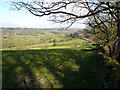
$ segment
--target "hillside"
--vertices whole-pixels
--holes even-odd
[[[14,29],[5,28],[3,29],[2,30],[2,50],[9,50],[28,49],[32,49],[36,48],[39,49],[43,49],[54,48],[54,46],[57,46],[59,48],[64,47],[79,46],[84,44],[88,41],[81,38],[80,39],[80,34],[83,38],[84,34],[83,31],[75,30],[49,30],[33,29],[18,29],[20,28]],[[76,33],[79,33],[79,36],[76,36]]]
[[[3,88],[7,87],[8,88],[21,88],[19,87],[26,88],[26,87],[33,88],[71,88],[98,88],[102,86],[102,73],[98,72],[96,60],[102,59],[96,55],[94,51],[81,51],[78,49],[50,49],[48,50],[31,50],[7,51],[3,51],[3,66],[2,64],[3,70]]]
[[[3,88],[70,88],[68,87],[77,88],[118,88],[120,83],[120,64],[115,60],[103,55],[104,49],[100,49],[100,46],[96,44],[91,44],[93,43],[89,40],[90,38],[85,32],[77,30],[49,30],[27,29],[3,29],[2,38],[2,84]]]

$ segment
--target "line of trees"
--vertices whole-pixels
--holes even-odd
[[[93,33],[93,36],[97,37],[98,39],[97,38],[98,43],[102,46],[108,46],[109,50],[109,56],[116,59],[120,62],[120,25],[120,1],[104,2],[97,1],[83,0],[77,1],[79,0],[61,0],[49,3],[49,2],[33,0],[32,2],[27,2],[23,1],[19,2],[12,2],[17,10],[19,10],[23,8],[25,8],[31,13],[36,16],[45,16],[47,15],[52,16],[51,22],[52,21],[53,21],[57,23],[65,23],[70,24],[67,26],[70,26],[79,21],[82,19],[87,18],[88,22],[86,23],[90,28]],[[95,40],[94,38],[93,40]],[[98,41],[99,39],[100,41]],[[101,40],[100,39],[101,37]]]

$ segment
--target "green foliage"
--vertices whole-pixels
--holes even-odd
[[[57,42],[56,39],[53,39],[53,46],[57,46]]]

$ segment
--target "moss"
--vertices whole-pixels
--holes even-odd
[[[109,83],[111,88],[112,87],[112,88],[120,88],[119,85],[120,85],[120,63],[117,60],[113,59],[111,57],[108,57],[108,56],[104,56],[105,59],[105,71],[104,71],[106,76],[107,83]],[[111,84],[110,83],[111,83]]]

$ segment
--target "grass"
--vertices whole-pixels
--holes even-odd
[[[56,46],[52,47],[48,47],[48,49],[62,49],[71,48],[71,46]]]
[[[101,87],[101,78],[98,78],[98,74],[96,67],[96,60],[99,59],[95,54],[97,52],[89,51],[81,51],[78,49],[54,49],[50,48],[52,49],[33,50],[22,50],[16,51],[18,50],[10,51],[3,51],[3,57],[2,55],[3,60],[2,64],[3,76],[3,85],[2,83],[3,88],[17,88],[22,87],[22,88],[26,87],[33,88],[37,87],[38,88],[96,88]]]
[[[49,48],[52,48],[50,47],[55,48],[51,46],[53,46],[53,42],[51,42],[55,39],[57,41],[56,43],[59,48],[63,48],[63,46],[69,47],[70,46],[78,46],[76,45],[86,43],[86,41],[82,39],[78,39],[76,38],[74,39],[66,36],[58,37],[56,33],[48,32],[44,32],[39,35],[41,36],[26,35],[15,35],[11,36],[11,39],[13,40],[3,40],[3,45],[2,43],[3,47],[2,50],[6,50],[19,49],[24,48],[22,49],[29,48],[44,48],[45,46]],[[48,37],[49,34],[49,37],[54,36],[52,39],[45,39],[44,43],[40,42],[42,43],[40,45],[38,42],[42,40],[43,39],[44,41],[44,37]],[[32,44],[32,41],[34,41],[35,38],[35,41],[37,41],[37,44],[36,42],[34,42]]]
[[[55,35],[55,33],[47,32],[44,34],[51,35]]]
[[[80,45],[82,46],[78,46],[78,48],[83,49],[95,49],[100,47],[93,45]]]
[[[13,38],[37,38],[35,37],[40,38],[40,36],[36,36],[26,35],[14,35]]]
[[[25,48],[31,48],[32,49],[32,48],[34,49],[34,48],[40,48],[45,46],[49,47],[47,48],[48,50],[49,48],[56,48],[56,47],[52,47],[53,46],[53,42],[49,43],[47,41],[46,43],[36,44],[35,45],[27,45],[27,46],[23,46],[23,47],[12,47],[12,48],[3,48],[3,50],[12,50],[12,49],[19,49],[19,48],[23,48],[24,50]],[[67,45],[67,44],[74,44],[75,42],[78,42],[81,43],[80,47],[83,44],[87,41],[84,40],[83,39],[73,39],[68,41],[64,41],[64,42],[57,42],[57,44],[58,45],[57,48],[64,48],[64,47],[70,47],[74,45]],[[58,46],[63,43],[63,44],[66,44],[65,46]],[[66,37],[62,37],[62,38],[66,38]],[[85,46],[82,46],[82,47],[85,47]],[[35,47],[33,48],[33,47]],[[61,39],[61,38],[60,39]],[[10,41],[9,41],[10,42]],[[88,47],[88,46],[87,47]]]
[[[79,39],[75,39],[77,38],[73,39],[70,41],[68,42],[85,42],[87,40]]]
[[[51,46],[53,47],[48,47],[45,49],[64,49],[68,48],[68,49],[72,47],[73,48],[72,46]],[[32,50],[38,50],[38,49],[42,50],[42,48],[29,48]]]
[[[57,41],[64,40],[68,39],[70,37],[63,36],[65,37],[61,37],[55,38]]]
[[[25,47],[29,48],[34,47],[46,46],[46,45],[49,46],[49,45],[52,46],[54,44],[52,43],[41,43],[41,44],[29,45]]]
[[[76,42],[85,43],[86,41],[82,39],[73,39],[73,40],[61,42],[57,42],[58,45],[62,43],[65,44],[70,44]],[[52,43],[40,43],[42,44],[29,45],[25,47],[29,48],[34,47],[47,46],[52,46],[54,44]],[[62,40],[64,38],[65,38],[67,37],[62,37],[62,39],[60,37],[59,40]],[[71,46],[67,46],[65,47],[69,47]],[[62,49],[62,46],[58,46],[61,47]],[[58,39],[59,38],[55,39],[58,40]]]

